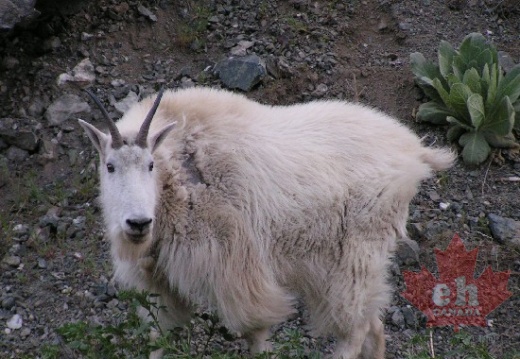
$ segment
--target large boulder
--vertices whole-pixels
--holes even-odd
[[[25,20],[31,19],[39,15],[39,13],[34,7],[36,0],[0,0],[0,30],[9,30],[13,28],[16,24]]]

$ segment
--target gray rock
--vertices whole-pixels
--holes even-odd
[[[441,200],[441,198],[440,196],[436,191],[432,190],[427,193],[432,201],[437,202]]]
[[[38,122],[30,119],[24,119],[2,118],[0,121],[0,138],[9,145],[18,147],[18,148],[26,151],[33,152],[37,150],[40,142],[39,139],[35,134],[35,132],[39,126]]]
[[[114,108],[119,112],[122,114],[126,112],[130,107],[132,105],[136,102],[138,101],[138,96],[135,92],[131,91],[130,90],[128,94],[125,98],[118,102],[113,103]]]
[[[190,88],[195,86],[195,84],[192,79],[191,79],[187,77],[183,77],[181,80],[181,88]]]
[[[2,297],[1,305],[3,309],[9,310],[13,308],[16,304],[16,301],[14,297],[12,296],[7,296],[3,298]]]
[[[40,13],[33,8],[37,0],[0,0],[0,29],[7,30],[11,29],[18,23],[26,19],[30,19],[36,17]]]
[[[50,52],[58,50],[62,45],[60,38],[54,36],[44,41],[42,47],[45,52]]]
[[[50,226],[56,229],[60,220],[60,215],[59,217],[60,211],[61,211],[59,207],[51,207],[44,216],[42,216],[39,220],[39,225],[42,227]]]
[[[13,227],[13,233],[17,235],[23,235],[28,234],[30,229],[29,225],[25,224],[18,224]]]
[[[329,90],[327,85],[322,83],[318,85],[317,85],[316,89],[313,91],[312,95],[319,98],[324,96],[328,91]]]
[[[511,56],[506,52],[502,51],[498,51],[498,57],[499,63],[506,73],[510,71],[512,68],[516,66],[515,62]]]
[[[400,308],[403,315],[406,326],[409,327],[416,328],[418,325],[418,321],[413,310],[409,307]]]
[[[47,263],[45,259],[43,258],[39,258],[37,259],[38,267],[38,268],[43,269],[47,268]]]
[[[398,247],[396,255],[400,263],[406,265],[416,265],[419,261],[419,253],[420,249],[416,241],[409,239],[405,239],[398,242]]]
[[[397,25],[399,26],[400,30],[407,31],[411,29],[412,28],[412,24],[409,22],[401,22]]]
[[[7,327],[10,329],[16,330],[21,328],[23,324],[23,322],[22,317],[18,314],[16,314],[12,316],[10,320],[7,321]]]
[[[68,223],[64,221],[59,221],[56,228],[57,230],[57,234],[58,236],[71,235],[75,233],[76,229],[73,228],[70,233],[67,232],[69,227],[69,225]]]
[[[20,257],[12,255],[8,255],[4,257],[3,262],[8,265],[12,267],[17,267],[20,265],[21,261]]]
[[[6,56],[2,61],[1,65],[3,66],[1,67],[7,70],[12,70],[17,68],[19,64],[19,60],[11,56]]]
[[[40,99],[36,98],[32,100],[27,109],[27,114],[32,117],[38,118],[38,117],[42,116],[45,110],[45,106],[44,102]]]
[[[422,234],[427,240],[432,241],[437,241],[442,238],[450,238],[453,234],[448,223],[445,221],[437,220],[433,220],[428,222],[424,225]]]
[[[9,147],[9,146],[1,137],[0,139],[0,151],[1,151]]]
[[[492,213],[488,214],[489,225],[491,232],[495,240],[497,240],[499,243],[512,245],[520,248],[520,222],[509,218],[502,217]]]
[[[17,163],[23,162],[25,160],[29,157],[29,153],[28,152],[17,147],[12,146],[7,150],[6,157],[7,159],[12,162]]]
[[[253,46],[255,42],[250,41],[243,40],[239,41],[237,45],[230,50],[231,55],[236,56],[246,56],[247,54],[247,50]]]
[[[250,55],[243,57],[231,57],[218,63],[215,68],[215,72],[226,87],[233,89],[239,89],[245,91],[249,91],[263,79],[267,74],[265,63],[261,58],[255,55]]]
[[[20,335],[23,339],[24,338],[28,337],[31,333],[31,329],[27,327],[21,330]]]
[[[72,82],[81,86],[85,86],[94,82],[96,78],[94,67],[92,63],[89,58],[86,58],[76,65],[70,73],[64,73],[59,76],[57,82],[59,86],[63,85],[68,82]]]
[[[8,183],[9,179],[10,172],[8,168],[8,161],[6,157],[0,155],[0,188],[4,186]]]
[[[142,5],[139,5],[137,9],[140,14],[146,17],[150,20],[154,22],[158,21],[157,20],[157,16],[153,14],[150,10]]]
[[[109,282],[108,283],[106,289],[106,293],[108,296],[115,297],[117,293],[117,290],[113,282],[111,281]]]
[[[114,87],[121,87],[125,85],[126,84],[125,80],[121,79],[116,79],[111,81],[111,85]]]
[[[399,328],[404,328],[405,323],[405,319],[403,313],[400,309],[396,310],[395,310],[391,316],[391,323]]]
[[[65,121],[80,113],[85,112],[89,113],[91,110],[89,104],[81,99],[79,96],[71,94],[65,94],[60,97],[49,106],[46,111],[44,116],[51,125],[60,125]]]

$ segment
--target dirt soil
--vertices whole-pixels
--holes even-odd
[[[112,105],[132,91],[142,97],[164,86],[174,88],[196,85],[224,87],[211,70],[217,62],[229,55],[242,39],[253,43],[245,52],[258,55],[268,64],[269,75],[246,96],[266,104],[288,104],[316,99],[336,98],[362,102],[394,116],[422,136],[427,144],[446,145],[446,128],[417,123],[413,115],[424,97],[414,85],[408,55],[417,51],[435,60],[437,45],[444,39],[457,46],[469,32],[480,32],[518,64],[520,57],[520,6],[513,0],[411,0],[287,1],[261,0],[167,1],[77,0],[38,2],[42,15],[35,23],[0,36],[0,126],[5,136],[0,138],[0,352],[0,358],[37,358],[43,345],[65,345],[55,329],[66,323],[83,320],[107,324],[126,308],[118,303],[110,283],[111,269],[108,244],[103,240],[103,225],[95,200],[97,193],[97,155],[75,120],[80,117],[102,127],[100,112],[94,108],[75,113],[62,122],[51,122],[45,111],[63,94],[73,94],[89,102],[78,84],[57,85],[58,75],[69,72],[81,61],[88,57],[95,68],[95,80],[91,84],[114,117],[121,115]],[[508,179],[520,177],[520,163],[511,152],[494,152],[492,158],[479,168],[468,168],[459,161],[452,169],[424,183],[410,208],[410,237],[419,244],[420,262],[398,256],[391,275],[397,289],[385,320],[387,338],[387,358],[406,358],[415,334],[426,335],[426,318],[398,293],[404,291],[403,270],[419,271],[421,264],[437,276],[434,248],[445,249],[455,232],[461,236],[468,249],[479,248],[476,276],[489,264],[494,271],[511,271],[508,288],[513,295],[487,317],[488,327],[464,327],[474,340],[483,342],[496,359],[520,350],[520,250],[512,243],[500,243],[490,234],[488,214],[520,221],[520,183]],[[432,339],[437,355],[444,354],[454,329],[436,328]],[[8,329],[6,322],[18,313],[24,324],[18,329]],[[333,343],[325,339],[316,345],[326,354]],[[245,354],[244,344],[221,344]],[[35,134],[20,144],[20,132]],[[77,357],[64,349],[62,357]],[[14,131],[11,138],[4,133]]]

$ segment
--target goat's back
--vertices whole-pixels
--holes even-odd
[[[163,147],[163,155],[172,158],[189,148],[194,155],[196,165],[206,183],[212,186],[214,191],[220,191],[222,197],[254,218],[260,232],[270,232],[277,228],[288,227],[283,222],[299,221],[297,228],[325,213],[348,206],[350,213],[344,213],[351,223],[373,223],[368,219],[399,211],[399,232],[404,231],[403,217],[420,181],[430,176],[432,171],[450,167],[454,157],[449,151],[424,147],[417,136],[394,119],[378,111],[361,105],[338,101],[321,101],[289,106],[266,106],[230,92],[201,88],[166,92],[152,123],[151,133],[172,121],[178,121],[178,128],[173,131]],[[117,125],[123,133],[136,132],[153,102],[150,97],[131,108]]]

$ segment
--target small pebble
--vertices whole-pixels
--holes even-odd
[[[446,210],[450,207],[450,203],[446,203],[443,202],[439,203],[439,208],[442,210]]]
[[[6,256],[5,258],[4,256],[3,262],[12,267],[17,267],[20,265],[21,261],[20,257],[16,256]]]
[[[47,264],[45,259],[41,258],[38,258],[37,263],[38,261],[38,268],[43,269],[47,268]]]
[[[9,329],[16,330],[21,328],[23,324],[23,322],[22,318],[19,314],[15,314],[8,322],[7,320],[7,326]]]

